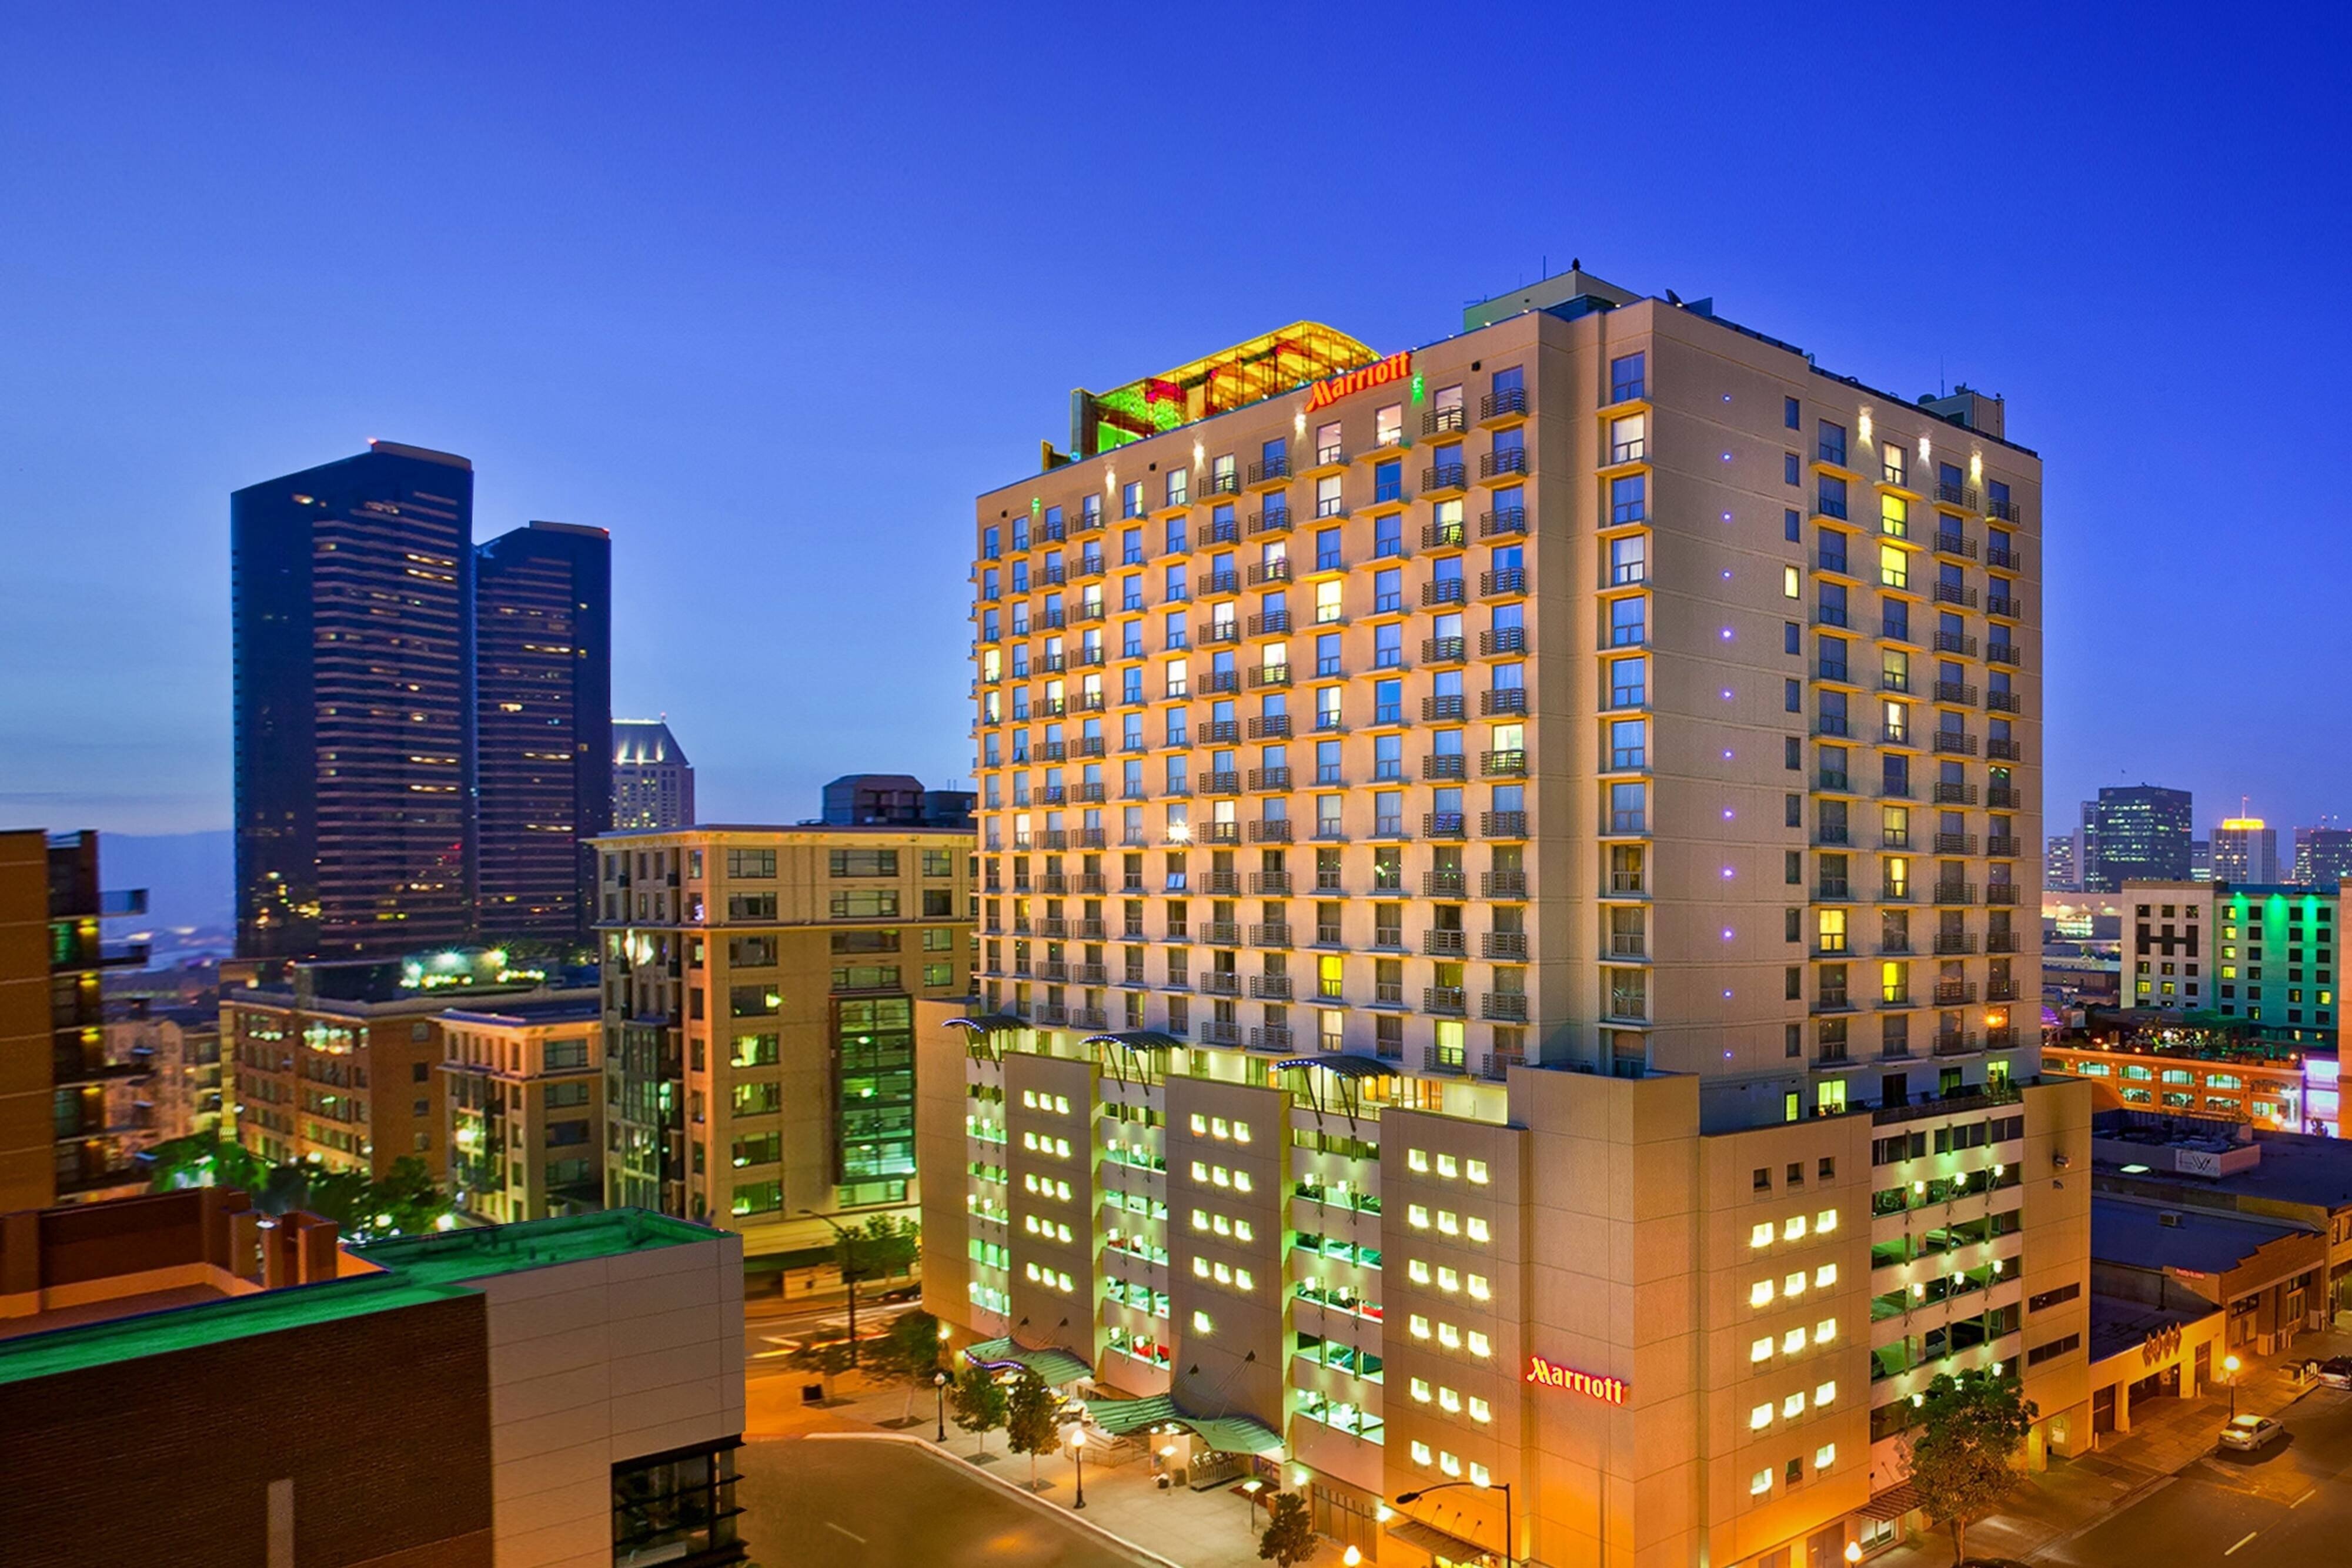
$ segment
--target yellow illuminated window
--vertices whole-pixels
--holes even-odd
[[[1908,584],[1908,554],[1899,547],[1883,544],[1880,550],[1880,572],[1882,586],[1905,590]]]

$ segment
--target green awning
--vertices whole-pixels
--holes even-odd
[[[1173,1426],[1191,1432],[1216,1452],[1255,1455],[1279,1453],[1284,1447],[1281,1436],[1252,1417],[1236,1416],[1204,1417],[1187,1415],[1178,1408],[1173,1396],[1160,1395],[1138,1399],[1087,1401],[1088,1420],[1114,1437]]]
[[[1092,1367],[1077,1354],[1057,1348],[1029,1349],[1019,1346],[1008,1337],[976,1343],[964,1350],[966,1359],[977,1365],[1000,1367],[1015,1364],[1036,1371],[1049,1385],[1058,1387],[1092,1375]]]

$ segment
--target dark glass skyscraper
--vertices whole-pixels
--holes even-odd
[[[583,843],[611,828],[614,757],[610,702],[610,539],[604,529],[536,521],[477,547],[475,570],[477,720],[476,801],[480,935],[485,941],[530,937],[585,940],[593,911],[593,862]]]
[[[2190,878],[2190,847],[2193,832],[2191,794],[2188,791],[2143,785],[2101,789],[2089,811],[2082,871],[2083,888],[2091,892],[2117,892],[2126,880],[2185,881]]]
[[[475,896],[468,763],[473,743],[471,464],[461,456],[374,441],[367,453],[241,489],[231,497],[235,759],[238,952],[248,956],[379,956],[464,941],[472,931]]]

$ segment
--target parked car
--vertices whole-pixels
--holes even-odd
[[[2280,1422],[2266,1416],[2247,1414],[2234,1416],[2223,1429],[2219,1439],[2220,1447],[2246,1452],[2258,1451],[2285,1436],[2286,1430]]]
[[[883,1304],[893,1304],[919,1301],[921,1294],[921,1285],[910,1284],[890,1290],[881,1294],[878,1299]]]
[[[2317,1359],[2307,1360],[2302,1365],[2306,1378],[2319,1382],[2331,1388],[2352,1389],[2352,1356],[2338,1356],[2323,1360]]]

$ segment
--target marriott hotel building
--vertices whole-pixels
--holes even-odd
[[[1460,336],[1392,353],[1306,322],[1108,392],[1076,394],[1069,450],[978,502],[974,543],[980,926],[971,1002],[921,1005],[918,1115],[929,1307],[968,1333],[974,1354],[1087,1367],[1094,1423],[1197,1480],[1246,1467],[1310,1497],[1318,1526],[1380,1561],[1819,1568],[1894,1540],[1915,1504],[1901,1455],[1914,1394],[1938,1373],[1997,1366],[2039,1406],[2031,1458],[2087,1446],[2088,1094],[2039,1075],[2041,467],[1990,397],[1899,398],[1814,368],[1801,350],[1693,306],[1638,297],[1577,271],[1469,309]]]

